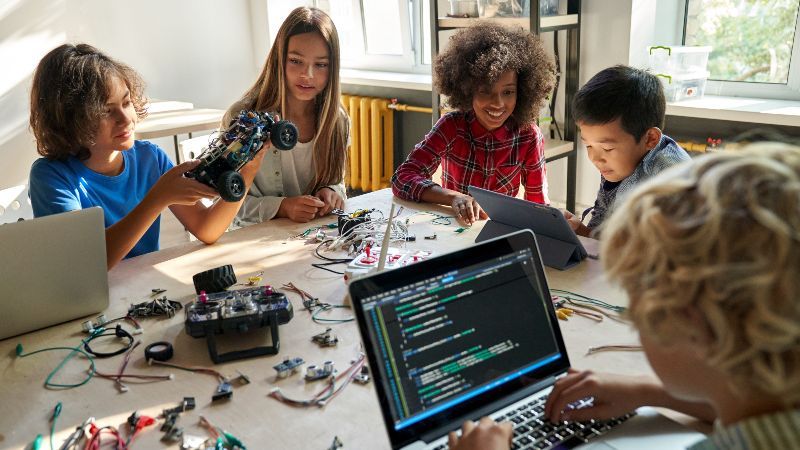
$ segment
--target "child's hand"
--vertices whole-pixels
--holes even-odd
[[[314,219],[320,211],[326,204],[316,197],[308,195],[303,196],[289,197],[283,199],[279,208],[278,217],[285,217],[295,222],[299,222],[304,223]]]
[[[212,199],[219,196],[218,192],[214,189],[194,179],[185,177],[185,172],[189,171],[196,167],[200,162],[200,160],[190,160],[174,167],[162,175],[153,187],[148,195],[154,195],[156,199],[164,203],[164,207],[172,205],[193,205],[202,199]]]
[[[512,426],[510,422],[497,423],[488,417],[483,417],[477,425],[471,421],[466,421],[462,426],[462,431],[460,439],[455,432],[451,432],[448,437],[448,445],[451,450],[505,450],[510,448],[512,436]]]
[[[570,226],[576,234],[587,237],[589,237],[591,230],[582,223],[579,217],[575,215],[569,211],[565,209],[561,209],[562,214],[563,214]]]
[[[318,215],[320,217],[324,216],[330,213],[332,209],[343,209],[344,205],[343,199],[332,189],[324,187],[319,189],[315,195],[319,199],[324,202],[325,205],[319,210]]]
[[[461,194],[452,199],[451,207],[453,208],[455,216],[468,225],[472,225],[475,221],[488,218],[488,216],[480,207],[475,199],[468,195]]]
[[[562,421],[583,421],[591,419],[605,420],[625,414],[645,404],[644,388],[652,384],[641,377],[633,377],[613,374],[599,374],[588,371],[578,371],[571,368],[567,375],[556,382],[546,404],[544,414],[553,424]],[[569,409],[569,404],[588,397],[593,397],[593,405],[580,409]]]
[[[270,144],[269,142],[265,142],[260,150],[251,161],[246,164],[240,169],[240,173],[248,186],[252,180],[258,172],[260,168],[262,162],[266,154],[269,149]]]

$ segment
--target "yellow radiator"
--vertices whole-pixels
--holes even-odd
[[[393,110],[389,108],[390,100],[370,97],[342,95],[343,105],[351,120],[351,145],[348,152],[349,168],[346,178],[348,187],[366,192],[375,191],[389,186],[393,170]]]

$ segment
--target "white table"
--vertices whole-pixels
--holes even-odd
[[[137,125],[135,132],[136,139],[151,139],[169,136],[173,136],[176,164],[182,161],[178,144],[178,134],[188,134],[190,138],[193,132],[216,129],[219,125],[225,111],[217,109],[180,109],[149,114],[144,120]]]
[[[313,323],[297,295],[287,292],[296,312],[293,320],[280,327],[281,354],[213,366],[204,339],[193,339],[184,332],[182,311],[173,319],[143,319],[144,334],[136,336],[144,344],[133,354],[128,373],[173,373],[176,380],[131,386],[129,393],[119,393],[110,380],[96,378],[80,388],[58,391],[43,389],[44,378],[66,356],[66,352],[51,352],[18,359],[13,356],[18,341],[28,351],[51,346],[75,346],[83,337],[81,319],[0,342],[0,406],[0,448],[21,449],[41,433],[47,441],[50,426],[48,418],[57,402],[63,402],[63,410],[56,427],[56,446],[90,415],[100,423],[120,427],[133,410],[155,417],[187,396],[196,397],[197,409],[182,414],[178,422],[188,434],[207,436],[197,423],[201,414],[239,438],[252,449],[269,448],[295,448],[326,449],[337,435],[347,448],[364,449],[388,448],[388,442],[372,385],[350,385],[325,408],[296,409],[266,396],[275,385],[287,395],[306,399],[324,387],[319,383],[306,384],[299,375],[277,381],[272,366],[288,357],[301,356],[310,364],[332,359],[341,371],[359,352],[359,337],[356,323],[331,325],[340,340],[337,347],[321,349],[311,342],[311,336],[325,330],[325,326]],[[153,288],[167,289],[167,297],[184,301],[193,293],[192,274],[224,264],[232,264],[240,280],[264,270],[264,283],[278,287],[290,281],[328,303],[341,304],[346,288],[341,276],[312,268],[314,243],[289,238],[313,225],[333,223],[331,216],[309,224],[298,224],[281,219],[227,233],[216,244],[208,246],[193,242],[124,261],[109,273],[111,304],[105,314],[110,318],[124,315],[129,305],[147,300]],[[572,363],[575,367],[631,373],[650,373],[642,352],[605,353],[586,356],[587,348],[604,344],[634,344],[638,341],[631,327],[608,320],[599,323],[578,317],[560,323]],[[218,383],[213,376],[147,366],[143,356],[144,345],[164,339],[175,344],[174,363],[212,367],[234,377],[237,369],[250,377],[253,383],[235,388],[232,400],[212,405],[211,396]],[[550,286],[597,297],[618,305],[627,302],[622,292],[606,283],[598,261],[589,259],[567,271],[547,270]],[[411,219],[410,230],[419,240],[407,244],[410,248],[429,249],[439,253],[471,245],[483,225],[482,221],[460,234],[455,232],[459,225],[432,225],[432,215],[418,214]],[[392,197],[388,189],[347,200],[346,210],[367,207],[388,211]],[[264,331],[245,336],[221,337],[222,349],[243,348],[264,340]],[[150,427],[134,441],[132,448],[164,448],[158,427]],[[81,380],[88,363],[79,356],[66,366],[60,380]],[[405,207],[403,217],[418,209],[450,214],[450,208],[394,200]],[[116,372],[122,360],[120,356],[96,362],[99,370]],[[596,241],[584,240],[589,253],[596,253]],[[349,310],[336,310],[335,314],[349,315]],[[436,241],[421,238],[436,233]]]

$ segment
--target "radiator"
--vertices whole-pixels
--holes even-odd
[[[346,180],[348,187],[366,192],[375,191],[389,186],[393,170],[394,139],[393,134],[393,110],[389,108],[390,100],[370,97],[342,95],[343,105],[351,120],[351,144],[348,151],[349,165]]]

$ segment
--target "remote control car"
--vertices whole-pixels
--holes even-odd
[[[217,190],[224,201],[235,202],[241,200],[245,194],[245,183],[239,171],[245,164],[252,160],[261,149],[265,141],[270,140],[275,149],[286,150],[293,149],[297,141],[298,131],[294,124],[288,121],[275,121],[269,113],[242,110],[237,117],[233,118],[227,130],[220,132],[210,143],[200,156],[201,163],[185,175],[212,187]]]

